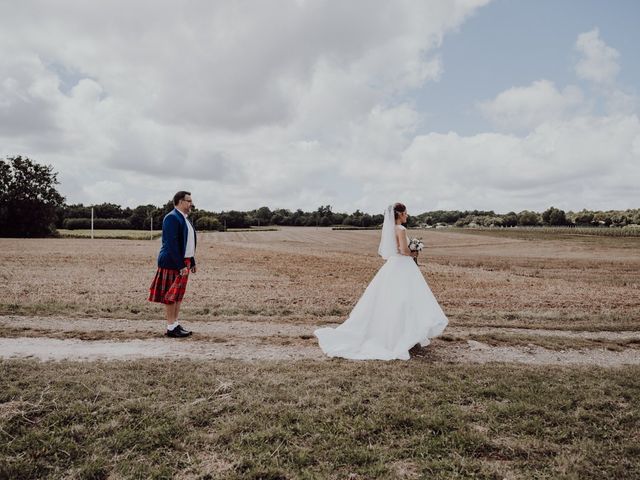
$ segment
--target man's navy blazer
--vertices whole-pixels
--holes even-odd
[[[184,256],[185,257],[188,234],[187,220],[182,213],[175,209],[164,216],[162,227],[162,245],[158,257],[158,266],[167,269],[179,270],[185,267]],[[195,258],[191,256],[191,266],[195,266]],[[194,227],[194,239],[197,245],[196,231]]]

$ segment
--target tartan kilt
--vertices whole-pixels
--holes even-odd
[[[159,267],[150,287],[150,291],[148,300],[152,302],[167,304],[171,304],[182,301],[185,294],[186,288],[188,281],[189,275],[180,276],[179,270],[168,269]],[[185,267],[190,268],[191,264],[190,259],[185,259]]]

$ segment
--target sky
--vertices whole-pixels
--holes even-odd
[[[640,208],[640,55],[640,2],[633,0],[342,0],[127,1],[91,2],[70,1],[0,0],[0,157],[21,155],[54,167],[67,203],[95,204],[109,202],[131,207],[143,204],[164,205],[178,189],[191,191],[196,206],[208,210],[247,210],[261,207],[314,210],[321,205],[331,205],[335,211],[378,213],[395,200],[407,204],[410,213],[439,210],[541,211],[551,206],[574,211]]]

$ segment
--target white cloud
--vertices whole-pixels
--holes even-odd
[[[54,116],[60,94],[58,90],[58,79],[53,73],[49,72],[34,54],[27,52],[13,56],[0,55],[0,135],[29,137],[45,134],[50,131],[56,131],[56,126]]]
[[[480,106],[502,133],[456,134],[419,134],[422,116],[410,99],[414,88],[424,88],[441,77],[447,63],[437,50],[446,34],[455,30],[487,0],[303,2],[297,1],[189,2],[178,7],[172,2],[138,2],[81,3],[65,2],[26,1],[0,4],[0,50],[12,54],[0,56],[0,155],[25,154],[60,171],[61,189],[70,202],[116,202],[129,205],[166,202],[177,189],[191,190],[198,205],[209,210],[254,208],[259,206],[312,208],[331,202],[337,209],[376,211],[392,200],[404,200],[413,211],[437,208],[540,208],[570,200],[572,205],[589,206],[591,198],[614,202],[616,190],[638,181],[640,135],[636,109],[628,107],[633,97],[614,86],[618,57],[592,32],[578,41],[583,56],[580,76],[606,86],[609,113],[599,117],[589,110],[593,101],[574,85],[560,89],[547,79],[505,91]]]
[[[500,128],[510,130],[532,129],[545,122],[559,120],[575,114],[576,109],[583,103],[583,93],[577,86],[569,86],[559,92],[553,83],[547,80],[537,80],[527,87],[513,87],[499,94],[495,99],[480,103],[479,107],[482,113]]]
[[[565,208],[629,208],[633,201],[630,192],[640,181],[640,155],[637,148],[640,137],[637,97],[622,90],[614,81],[619,69],[619,54],[600,39],[598,29],[578,35],[577,45],[583,55],[576,69],[577,74],[595,85],[588,97],[576,86],[570,85],[560,90],[550,80],[542,79],[524,87],[513,87],[500,93],[493,99],[479,103],[477,108],[493,123],[500,133],[480,134],[462,137],[454,133],[446,135],[432,134],[416,137],[403,156],[404,168],[433,182],[431,201],[441,206],[462,204],[472,208],[476,205],[500,210],[500,205],[508,205],[514,209],[536,208],[543,209],[552,204]],[[598,107],[599,103],[605,106],[604,113]]]
[[[637,148],[640,137],[640,120],[634,116],[578,117],[566,121],[550,122],[540,126],[525,137],[501,134],[481,134],[463,137],[454,133],[417,136],[402,157],[401,175],[395,177],[394,184],[400,185],[406,175],[422,179],[422,183],[406,190],[409,195],[424,198],[429,204],[443,208],[447,205],[456,205],[460,208],[492,208],[500,211],[505,204],[514,209],[546,208],[553,202],[556,206],[569,209],[576,206],[601,208],[607,205],[619,208],[629,208],[628,198],[620,194],[620,189],[635,186],[640,178],[640,153]]]
[[[617,76],[620,70],[619,62],[620,58],[619,52],[605,43],[600,37],[599,30],[596,28],[590,31],[580,34],[576,42],[576,49],[580,52],[581,56],[576,65],[576,72],[579,77],[592,83],[593,90],[603,97],[603,105],[608,114],[615,114],[619,113],[630,114],[637,112],[640,105],[640,100],[634,92],[629,91],[617,83]]]
[[[620,114],[632,114],[638,111],[640,106],[640,100],[637,95],[622,90],[617,88],[607,89],[605,93],[606,109],[608,113],[613,114],[619,113]]]
[[[419,117],[410,106],[395,102],[394,98],[437,78],[443,69],[436,50],[446,32],[456,28],[488,0],[308,2],[285,1],[191,2],[178,7],[172,2],[111,2],[91,5],[68,1],[55,3],[35,0],[0,6],[0,49],[13,53],[1,65],[0,109],[2,154],[27,154],[42,162],[53,163],[63,181],[62,189],[71,201],[112,201],[108,195],[140,190],[129,198],[169,197],[168,184],[194,185],[194,195],[205,208],[249,208],[259,204],[313,207],[329,192],[346,207],[357,201],[358,189],[343,193],[360,162],[390,162],[407,143],[406,132],[412,130]]]
[[[619,52],[605,43],[600,37],[599,30],[596,28],[590,31],[580,34],[576,42],[575,47],[582,55],[576,66],[576,71],[579,77],[600,84],[606,84],[614,82],[620,68],[618,61],[620,56]]]

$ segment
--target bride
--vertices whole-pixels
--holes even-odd
[[[409,360],[409,349],[419,343],[423,346],[429,345],[429,338],[440,335],[448,324],[446,317],[423,277],[413,258],[417,253],[409,251],[409,243],[403,223],[407,220],[408,214],[403,204],[396,203],[385,210],[381,239],[378,252],[386,261],[375,276],[345,322],[336,328],[321,328],[314,332],[324,353],[331,357],[341,357],[351,359]]]

